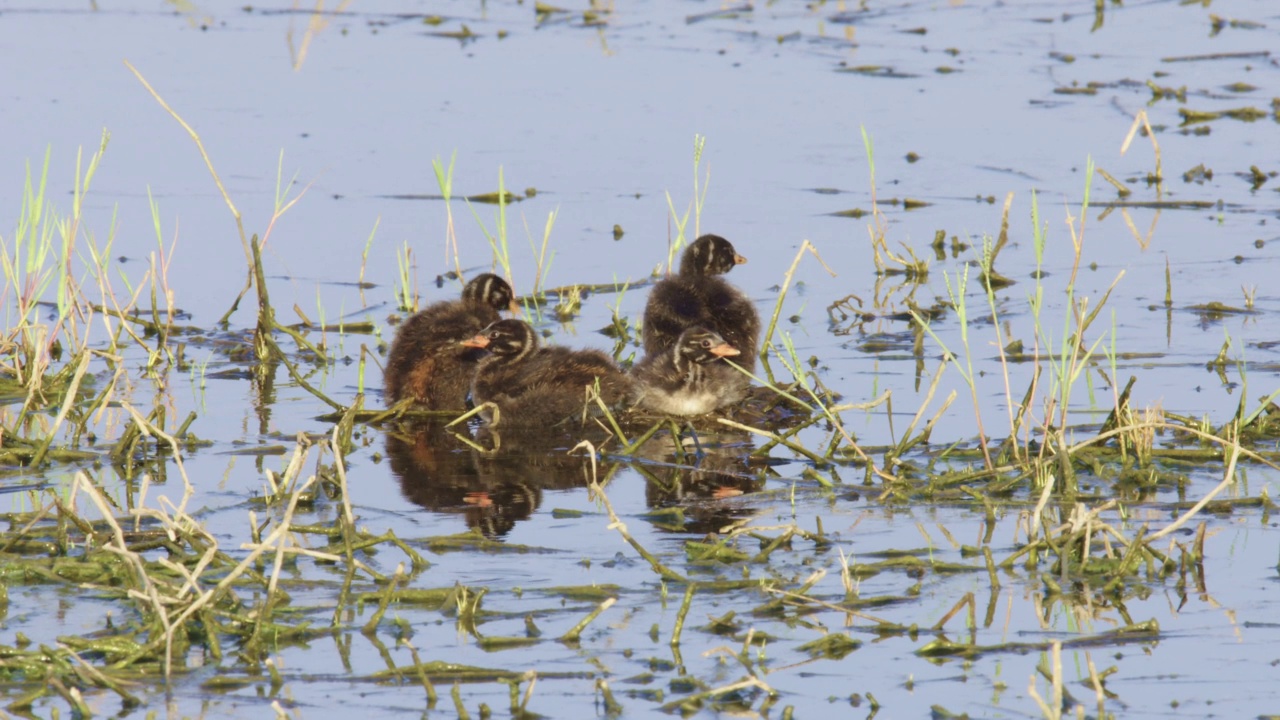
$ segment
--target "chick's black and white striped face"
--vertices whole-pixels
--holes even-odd
[[[701,364],[709,362],[721,357],[727,357],[741,354],[738,350],[729,345],[719,334],[701,327],[695,327],[684,330],[677,343],[677,354],[687,360]]]
[[[746,258],[738,254],[728,240],[718,235],[708,234],[700,237],[689,246],[682,259],[681,274],[715,275],[727,273],[736,265],[746,263]]]
[[[465,303],[473,305],[482,305],[490,307],[496,310],[509,310],[516,311],[517,307],[514,302],[514,292],[510,285],[502,278],[492,273],[484,273],[471,280],[464,288],[462,298]]]
[[[483,338],[485,342],[482,346],[492,354],[505,357],[520,356],[531,352],[537,348],[537,338],[533,328],[522,320],[508,319],[492,323],[479,334],[478,338]]]

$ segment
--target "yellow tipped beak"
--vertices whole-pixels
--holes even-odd
[[[735,257],[734,258],[735,264],[743,264],[747,263],[747,257],[735,253]]]

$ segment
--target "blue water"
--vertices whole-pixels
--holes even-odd
[[[1088,160],[1130,185],[1132,201],[1209,201],[1208,209],[1129,209],[1132,225],[1096,204],[1117,199],[1114,188],[1095,177],[1074,290],[1090,312],[1116,284],[1085,340],[1103,350],[1155,354],[1085,370],[1072,397],[1072,423],[1099,424],[1113,401],[1109,377],[1139,376],[1131,401],[1221,423],[1275,389],[1275,358],[1276,179],[1251,188],[1249,166],[1271,173],[1277,13],[1264,1],[1199,6],[1160,1],[1107,7],[1101,28],[1085,3],[906,2],[863,10],[846,3],[774,4],[714,17],[717,3],[645,2],[611,8],[605,27],[583,26],[580,8],[539,21],[530,3],[355,3],[325,18],[299,57],[311,16],[279,6],[193,8],[183,3],[0,5],[0,54],[9,59],[0,106],[0,238],[13,238],[25,169],[50,150],[50,201],[68,213],[78,148],[87,160],[105,127],[111,139],[87,198],[81,246],[111,239],[116,292],[141,281],[158,242],[147,197],[156,199],[174,299],[193,325],[209,328],[232,305],[246,268],[236,225],[193,141],[125,66],[127,59],[198,133],[249,234],[270,232],[265,258],[272,300],[282,320],[373,321],[375,336],[328,334],[337,363],[309,380],[343,404],[356,397],[359,348],[390,340],[401,249],[413,248],[415,287],[426,302],[456,295],[459,285],[433,282],[455,264],[446,250],[447,209],[439,194],[431,162],[454,163],[454,194],[537,190],[506,210],[516,290],[531,291],[547,218],[554,214],[544,286],[648,279],[688,213],[686,233],[719,232],[750,259],[730,276],[771,315],[785,272],[807,239],[837,276],[802,258],[779,321],[803,359],[819,358],[823,382],[856,403],[893,390],[893,427],[883,409],[844,413],[847,428],[873,447],[899,438],[926,393],[943,351],[931,337],[919,382],[907,323],[890,318],[911,300],[929,307],[969,268],[970,349],[966,354],[954,311],[934,325],[939,339],[963,359],[947,370],[926,418],[953,389],[958,395],[933,434],[940,446],[977,437],[974,400],[961,375],[971,359],[984,430],[998,439],[1008,432],[1008,397],[1019,400],[1031,378],[1031,365],[1012,365],[1006,387],[989,310],[975,277],[982,237],[998,235],[1005,196],[1013,192],[1009,242],[996,267],[1018,283],[999,294],[999,338],[1034,347],[1032,191],[1047,235],[1042,342],[1062,347],[1075,254],[1068,217],[1079,231]],[[507,669],[605,673],[629,716],[655,714],[661,702],[624,695],[627,689],[667,687],[678,671],[658,670],[647,684],[623,682],[672,654],[667,642],[683,588],[668,596],[578,483],[545,488],[529,517],[513,520],[503,542],[551,548],[550,554],[443,553],[415,587],[489,586],[484,608],[518,613],[484,628],[489,635],[522,635],[522,613],[538,611],[545,638],[532,648],[486,653],[441,613],[406,609],[423,656]],[[1248,511],[1209,519],[1208,588],[1180,608],[1171,581],[1123,608],[1135,621],[1158,620],[1160,642],[1092,650],[1098,669],[1114,665],[1107,711],[1131,716],[1246,716],[1275,711],[1272,634],[1277,541],[1271,516]],[[1026,689],[1040,656],[1002,653],[936,663],[911,654],[932,637],[873,639],[842,660],[812,660],[795,649],[819,630],[749,615],[766,597],[754,591],[696,597],[681,652],[687,673],[713,686],[739,680],[742,666],[703,652],[737,642],[689,629],[728,612],[776,638],[764,651],[767,680],[801,716],[843,712],[852,693],[874,694],[884,717],[922,716],[934,704],[978,717],[1038,715]],[[215,443],[186,459],[203,517],[232,551],[248,539],[245,496],[262,491],[262,472],[288,460],[225,455],[235,442],[291,445],[297,431],[326,433],[325,406],[279,373],[274,397],[264,399],[251,383],[171,370],[156,379],[130,370],[134,405],[167,404],[172,419],[199,412],[193,432]],[[777,449],[782,465],[750,488],[765,492],[722,501],[760,526],[824,524],[855,557],[889,548],[932,547],[938,559],[967,563],[939,529],[972,546],[981,540],[981,508],[882,505],[874,488],[833,503],[799,478],[804,463]],[[1125,614],[1101,601],[1044,610],[1037,575],[1019,570],[992,597],[986,573],[924,576],[916,599],[871,613],[927,628],[973,591],[985,644],[1110,630]],[[350,681],[386,667],[375,644],[350,631],[350,659],[339,663],[330,638],[280,652],[300,716],[328,717],[350,701],[401,713],[423,709],[421,689]],[[414,539],[466,530],[465,503],[425,511],[406,497],[385,456],[381,431],[366,429],[348,463],[361,524]],[[12,593],[4,627],[43,641],[96,628],[99,607],[75,602],[54,622],[32,611],[50,598],[39,586]],[[833,215],[873,202],[866,132],[890,251],[931,260],[928,280],[915,287],[876,277],[867,218]],[[544,322],[555,343],[612,348],[600,333],[614,310],[638,320],[645,291],[591,295],[571,323]],[[610,498],[642,545],[682,562],[683,535],[660,530],[641,517],[649,506],[640,474],[624,468],[609,485]],[[551,641],[590,610],[526,592],[534,587],[613,582],[628,589],[573,648]],[[496,206],[451,202],[462,268],[490,268]],[[260,716],[266,702],[249,690],[220,697],[199,689],[200,673],[168,696],[183,713]],[[599,714],[589,679],[539,681],[529,708],[547,716]],[[831,603],[843,596],[837,555],[800,542],[777,561],[790,587],[820,566],[829,572],[814,592]],[[1265,119],[1182,126],[1178,109],[1223,110],[1248,106],[1267,111]],[[1141,180],[1157,166],[1149,137],[1120,148],[1139,110],[1156,126],[1164,195]],[[1020,504],[1001,505],[992,551],[998,559],[1012,552]],[[827,306],[853,293],[876,318],[861,326],[828,320]],[[465,686],[466,707],[507,709],[507,687],[491,683]],[[863,581],[862,595],[906,594],[917,580],[897,571]],[[214,371],[241,367],[206,342],[188,338],[187,357]],[[1274,473],[1257,467],[1230,495],[1276,494]],[[1243,307],[1247,290],[1257,312],[1208,319],[1191,306],[1212,301]],[[958,257],[935,258],[929,244],[938,229],[971,245]],[[279,174],[302,199],[272,225]],[[1186,90],[1187,101],[1153,100],[1145,81]],[[1229,341],[1228,384],[1204,368]],[[1213,466],[1191,477],[1192,500],[1219,481]],[[1063,653],[1070,682],[1085,677],[1083,650]],[[1264,25],[1212,31],[1210,13]],[[1133,511],[1159,528],[1172,514],[1162,505]],[[253,301],[230,319],[234,330],[253,326]],[[806,620],[839,629],[845,617],[823,610]],[[117,436],[124,415],[103,418],[103,437]],[[1182,174],[1203,163],[1213,179],[1185,182]],[[867,351],[866,338],[888,337],[898,349]],[[1068,689],[1093,712],[1092,690],[1072,683]],[[906,198],[930,203],[912,211],[886,201]],[[845,483],[862,482],[861,468],[840,468]],[[1054,92],[1099,82],[1095,95]],[[1166,263],[1171,276],[1172,309],[1164,310]],[[1212,54],[1235,56],[1173,63],[1169,58]],[[948,624],[952,639],[965,639],[960,616]],[[823,447],[828,436],[816,428],[803,441]],[[439,37],[467,25],[475,39]],[[694,175],[706,202],[693,213]],[[1033,413],[1044,414],[1048,374]],[[695,136],[707,139],[696,172]],[[162,491],[181,494],[174,471]],[[333,518],[324,504],[307,521]],[[439,711],[454,712],[444,686]],[[381,386],[374,366],[362,382]],[[304,602],[333,603],[320,591]]]

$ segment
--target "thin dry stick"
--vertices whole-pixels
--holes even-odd
[[[127,691],[125,685],[133,687],[140,687],[142,683],[137,682],[114,680],[109,678],[98,669],[86,661],[71,647],[59,642],[58,647],[76,661],[79,667],[79,671],[91,678],[102,687],[108,688],[120,695],[122,699],[139,706],[143,701]]]
[[[1157,137],[1151,127],[1145,110],[1140,110],[1135,116],[1134,120],[1124,140],[1120,151],[1121,155],[1126,153],[1140,126],[1145,129],[1146,133],[1152,144],[1155,161],[1155,174],[1157,181],[1157,198],[1162,197],[1162,165],[1161,152]]]
[[[1104,705],[1106,697],[1102,682],[1090,654],[1086,650],[1085,657],[1089,671],[1089,677],[1090,683],[1095,691],[1097,700],[1098,718],[1106,717]]]
[[[469,411],[460,415],[444,426],[446,428],[453,426],[479,414],[486,409],[492,410],[492,418],[488,425],[496,427],[500,419],[500,413],[499,408],[495,403],[487,402],[476,406]]]
[[[833,278],[837,274],[830,269],[809,240],[805,238],[784,278],[784,281],[769,325],[767,329],[763,340],[759,345],[762,356],[769,344],[775,329],[778,318],[781,312],[783,302],[786,296],[794,274],[802,257],[807,249],[822,265]]]
[[[47,454],[54,438],[76,400],[76,396],[81,382],[87,370],[91,356],[90,352],[86,351],[82,355],[81,360],[74,373],[66,392],[64,400],[58,414],[44,439],[33,457],[31,464],[34,467],[39,465]]]
[[[244,229],[240,212],[231,199],[215,169],[199,135],[159,94],[136,68],[127,59],[123,61],[126,66],[138,79],[152,96],[188,133],[192,137],[224,200],[231,211],[235,220],[247,262],[251,267],[253,263],[248,241]]]
[[[316,4],[303,35],[299,48],[295,50],[293,46],[293,33],[292,22],[287,35],[287,41],[293,60],[292,66],[294,71],[299,71],[306,59],[309,47],[314,37],[324,31],[329,24],[329,20],[324,9],[324,0],[316,0]],[[335,9],[328,14],[334,16],[341,15],[352,0],[342,0]]]
[[[930,405],[938,387],[942,376],[948,364],[945,358],[932,379],[926,394],[920,403],[917,412],[905,430],[901,441],[895,450],[900,454],[907,448],[916,427],[923,417],[925,411]],[[955,400],[957,394],[954,389],[949,396],[930,421],[927,422],[921,437],[926,437],[943,413]]]
[[[558,639],[562,642],[568,642],[577,641],[580,637],[583,630],[602,613],[614,605],[617,601],[617,597],[610,597],[599,604],[594,610],[567,632]]]
[[[956,602],[953,607],[931,628],[936,631],[941,630],[959,611],[967,607],[968,611],[969,625],[970,630],[976,629],[975,617],[975,598],[973,593],[969,592],[960,600]]]
[[[1050,680],[1053,692],[1050,705],[1046,703],[1037,692],[1035,675],[1030,676],[1029,693],[1038,705],[1047,720],[1060,720],[1062,714],[1061,651],[1061,642],[1056,640],[1052,644],[1051,654],[1053,661]]]
[[[676,618],[672,636],[669,644],[674,647],[678,647],[686,618],[690,609],[697,584],[692,582],[687,585],[684,597]]]
[[[1015,441],[1010,443],[1015,461],[1019,459],[1019,447],[1016,441],[1017,424],[1015,418],[1015,409],[1016,405],[1013,399],[1011,387],[1009,363],[1005,350],[1005,344],[999,321],[996,317],[996,306],[994,290],[988,287],[987,292],[988,303],[992,313],[997,339],[995,343],[998,353],[1006,401],[1006,409],[1008,417],[1011,436],[1015,436]],[[1017,414],[1021,415],[1021,408]]]
[[[341,494],[344,521],[350,529],[355,529],[354,518],[349,494],[344,460],[340,452],[339,428],[335,425],[330,441],[330,447],[335,459],[335,465],[339,481],[339,486]]]
[[[793,598],[822,607],[856,617],[885,626],[894,626],[898,624],[887,620],[862,612],[790,591],[768,587],[762,587],[764,591]]]
[[[1028,541],[1033,543],[1038,534],[1040,523],[1041,515],[1051,496],[1057,480],[1053,474],[1049,474],[1045,481],[1044,487],[1033,512],[1031,526],[1028,532]]]
[[[724,425],[768,438],[773,442],[784,446],[808,458],[820,466],[825,466],[829,464],[830,460],[821,456],[810,450],[796,443],[790,441],[772,432],[756,428],[724,418],[716,418],[717,422]]]
[[[423,686],[427,694],[428,708],[432,708],[437,701],[438,696],[434,686],[426,672],[417,649],[407,639],[402,641],[409,649],[414,663],[414,667]]]
[[[703,699],[727,694],[751,687],[759,688],[771,696],[776,692],[765,682],[752,675],[740,681],[702,692],[670,702],[658,709],[668,713],[676,710],[686,703],[695,703]]]
[[[148,269],[144,274],[125,306],[122,309],[113,289],[108,294],[104,293],[101,311],[104,317],[104,323],[110,334],[110,323],[105,319],[110,315],[123,321],[119,327],[130,336],[139,347],[146,347],[146,344],[133,328],[131,322],[144,322],[135,315],[130,314],[136,307],[140,293],[150,279],[152,270]],[[107,297],[109,297],[114,310],[105,306]]]
[[[184,584],[177,589],[173,596],[180,598],[185,597],[189,592],[198,594],[201,590],[199,582],[199,577],[208,565],[217,556],[217,547],[216,542],[212,542],[194,568],[188,568],[164,558],[158,559],[159,564],[185,579]]]
[[[57,501],[55,500],[41,507],[38,511],[33,513],[29,522],[15,533],[12,533],[7,543],[0,547],[0,553],[8,553],[13,544],[27,537],[30,530],[46,518],[57,505]]]
[[[589,487],[601,500],[611,521],[607,529],[617,530],[626,542],[634,548],[650,565],[653,570],[665,579],[688,584],[688,579],[667,567],[655,556],[647,550],[631,536],[626,527],[614,510],[603,487],[599,485],[597,478],[596,458],[597,454],[593,443],[584,439],[567,452],[573,452],[580,449],[586,449],[590,454],[592,475]]]
[[[531,669],[525,672],[522,678],[523,681],[527,682],[526,688],[518,708],[518,715],[525,715],[527,712],[527,706],[530,701],[537,682],[537,675],[536,671]]]
[[[1235,480],[1235,469],[1241,449],[1238,443],[1233,445],[1233,450],[1225,472],[1224,479],[1211,491],[1175,521],[1169,525],[1146,538],[1149,541],[1155,541],[1173,532],[1186,523],[1197,514],[1217,495]]]
[[[1150,125],[1147,115],[1144,111],[1139,111],[1135,116],[1134,120],[1122,144],[1120,154],[1124,155],[1130,146],[1139,128],[1143,128],[1152,145],[1156,165],[1154,175],[1157,196],[1157,200],[1163,198],[1163,182],[1161,152],[1158,140]],[[1158,207],[1153,215],[1151,224],[1145,237],[1139,233],[1126,207],[1121,207],[1121,213],[1126,225],[1143,250],[1149,246],[1162,211]]]

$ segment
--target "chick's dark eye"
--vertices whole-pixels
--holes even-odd
[[[704,348],[710,348],[712,345],[710,339],[703,339],[700,344]]]

